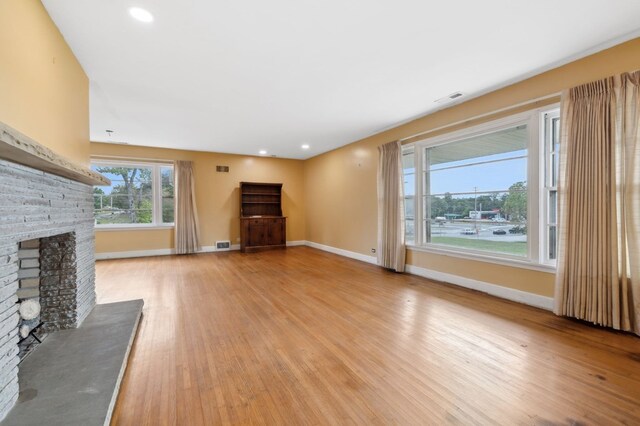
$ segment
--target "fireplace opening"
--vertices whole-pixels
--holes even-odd
[[[19,319],[18,324],[19,344],[19,360],[24,360],[47,336],[50,332],[74,327],[76,316],[76,302],[75,233],[67,233],[43,238],[27,240],[19,243],[18,256],[19,266],[18,275],[19,287],[17,291]]]

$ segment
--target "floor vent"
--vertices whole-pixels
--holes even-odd
[[[230,250],[230,241],[216,241],[216,250]]]

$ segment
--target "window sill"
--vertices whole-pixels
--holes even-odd
[[[159,230],[167,230],[174,229],[174,225],[153,225],[145,226],[141,225],[123,226],[95,225],[94,228],[95,231],[136,231]]]
[[[442,247],[428,246],[419,246],[407,244],[407,249],[419,252],[431,253],[445,256],[458,258],[513,267],[549,273],[555,273],[556,269],[555,265],[534,263],[525,259],[504,258],[472,252],[465,252]]]

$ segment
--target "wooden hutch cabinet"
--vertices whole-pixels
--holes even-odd
[[[286,217],[282,216],[281,200],[282,188],[282,183],[268,183],[240,182],[240,216],[241,252],[248,252],[273,248],[286,248]]]

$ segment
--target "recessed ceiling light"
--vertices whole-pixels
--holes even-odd
[[[267,153],[267,151],[265,150],[260,150],[259,153],[261,155],[266,155]]]
[[[153,16],[150,12],[145,9],[137,7],[131,7],[129,10],[130,15],[137,20],[145,23],[149,23],[153,21]]]
[[[306,150],[310,148],[311,147],[307,144],[304,144],[300,147],[305,150]]]

